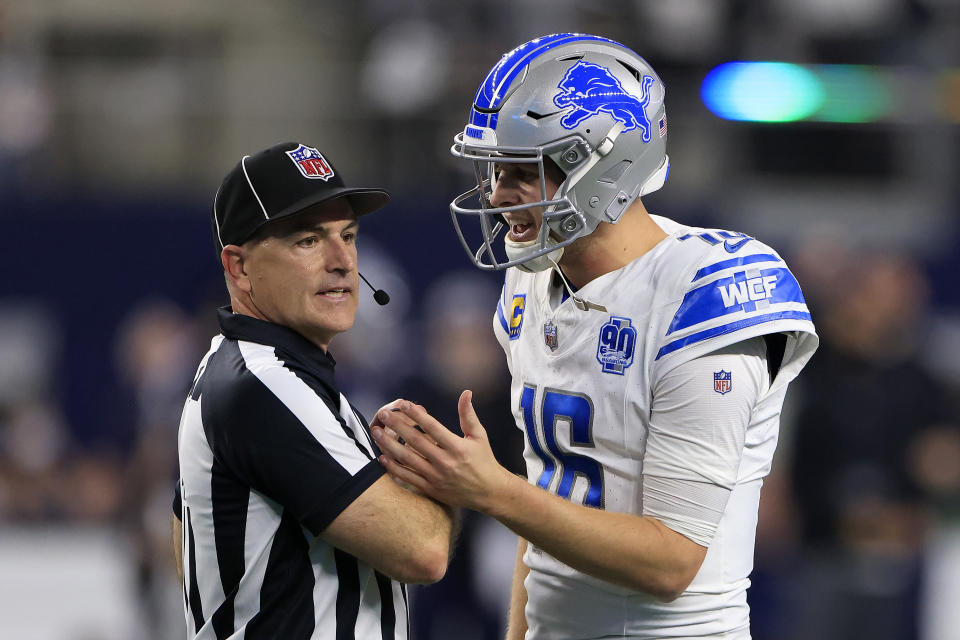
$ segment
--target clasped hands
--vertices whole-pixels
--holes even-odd
[[[383,453],[378,460],[393,478],[412,487],[438,501],[456,507],[464,507],[490,514],[509,490],[510,483],[518,479],[498,463],[493,455],[487,435],[472,406],[472,391],[462,392],[458,402],[458,410],[463,437],[456,435],[429,414],[424,407],[405,400],[398,400],[380,409],[371,424],[371,434]]]

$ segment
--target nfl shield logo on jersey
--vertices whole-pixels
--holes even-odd
[[[544,332],[544,340],[546,345],[554,352],[558,347],[558,337],[556,325],[552,321],[544,324],[543,328]]]
[[[718,372],[714,372],[714,391],[722,395],[727,393],[732,390],[732,372],[726,372],[722,370]]]
[[[285,152],[298,168],[303,176],[310,179],[321,179],[326,181],[335,174],[330,165],[318,150],[299,143],[298,148]]]

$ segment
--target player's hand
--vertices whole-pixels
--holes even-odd
[[[372,429],[372,433],[383,453],[379,460],[391,476],[408,484],[437,500],[453,506],[461,506],[488,513],[495,509],[509,492],[510,483],[517,478],[497,463],[490,447],[486,432],[477,417],[472,405],[472,391],[464,391],[460,396],[458,407],[464,437],[457,436],[435,419],[421,406],[404,401],[398,405],[399,411],[382,411],[377,414],[378,425]],[[411,422],[422,427],[422,433],[412,426]]]

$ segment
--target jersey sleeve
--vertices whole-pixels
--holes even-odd
[[[643,464],[643,514],[658,518],[667,526],[703,546],[709,546],[725,508],[730,493],[737,482],[747,430],[756,401],[768,390],[770,381],[764,340],[758,337],[729,346],[679,365],[662,378],[653,390],[649,431]]]
[[[268,366],[246,371],[229,392],[216,396],[201,406],[208,414],[204,419],[216,462],[223,465],[227,471],[255,490],[280,504],[314,535],[318,535],[354,500],[384,473],[383,468],[340,417],[332,405],[293,372],[281,366]]]
[[[499,297],[493,319],[493,329],[497,340],[504,352],[509,370],[512,376],[513,371],[512,360],[512,355],[510,347],[511,333],[509,316],[511,312],[511,306],[508,300],[509,270]]]
[[[798,282],[781,257],[766,245],[745,236],[738,236],[738,240],[730,245],[722,242],[710,247],[684,268],[678,269],[670,286],[675,296],[659,312],[657,320],[657,339],[652,367],[653,383],[676,366],[729,345],[766,334],[783,333],[789,337],[782,369],[773,387],[778,387],[792,379],[812,355],[818,343],[811,315]]]

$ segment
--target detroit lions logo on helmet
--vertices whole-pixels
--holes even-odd
[[[624,133],[640,127],[643,142],[650,142],[651,126],[645,111],[650,101],[650,88],[654,81],[654,77],[644,75],[641,79],[642,93],[639,98],[625,91],[617,78],[606,67],[578,60],[567,72],[557,87],[562,90],[554,96],[554,103],[557,107],[564,108],[572,107],[572,110],[565,114],[560,122],[565,129],[572,129],[589,117],[602,113],[607,113],[624,125]]]

